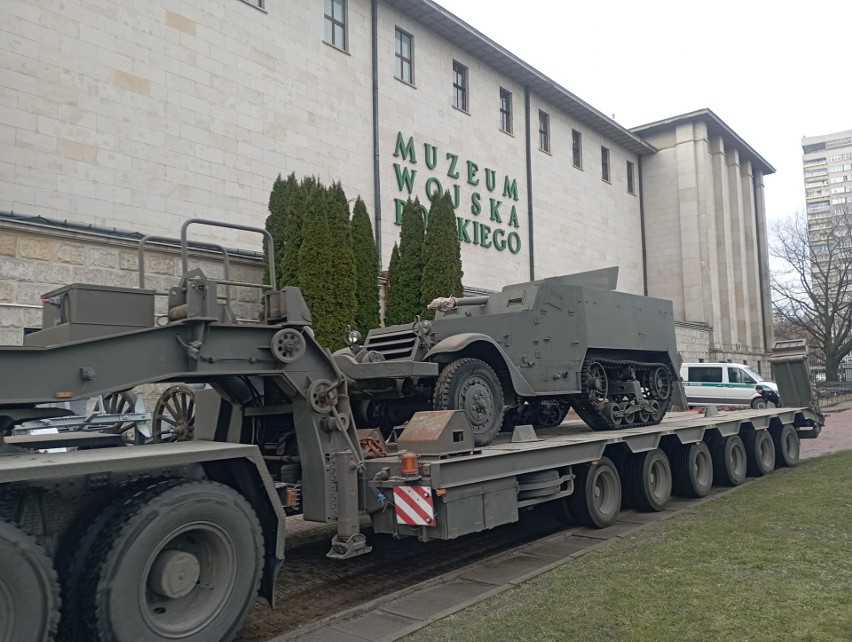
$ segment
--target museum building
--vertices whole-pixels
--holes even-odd
[[[72,281],[129,286],[138,285],[137,241],[140,234],[176,238],[184,221],[198,217],[263,227],[272,183],[279,174],[341,182],[349,198],[363,197],[371,216],[384,270],[398,236],[402,202],[449,190],[455,202],[466,289],[486,293],[509,283],[618,265],[619,290],[673,300],[680,348],[686,360],[734,359],[768,373],[767,353],[772,341],[763,182],[774,168],[708,108],[631,129],[623,127],[431,0],[127,0],[70,0],[61,4],[5,3],[0,14],[0,343],[19,344],[25,330],[40,325],[40,294]],[[193,238],[230,247],[235,278],[259,280],[260,237],[249,232],[199,228]],[[164,291],[173,284],[181,266],[173,247],[155,246],[146,266],[146,285]],[[251,316],[257,292],[242,291],[237,315]],[[199,251],[195,260],[217,275],[218,254]]]

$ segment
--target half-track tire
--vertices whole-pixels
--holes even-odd
[[[504,402],[501,384],[495,372],[487,363],[475,358],[461,358],[445,366],[436,381],[433,398],[433,407],[437,410],[463,409],[473,429],[474,445],[485,446],[492,442],[500,430],[503,420]]]
[[[713,483],[713,460],[709,449],[703,441],[676,446],[670,453],[670,460],[673,478],[673,492],[679,496],[695,498],[700,498],[709,494]]]
[[[768,474],[774,470],[775,466],[775,447],[771,437],[766,430],[746,431],[742,436],[746,450],[747,460],[747,475],[754,477],[761,477]]]
[[[97,563],[90,570],[96,581],[91,610],[85,616],[93,625],[96,640],[135,640],[200,642],[213,639],[227,641],[235,637],[255,599],[261,577],[264,549],[261,528],[254,510],[242,495],[227,486],[212,481],[194,481],[154,486],[124,503],[125,510],[103,531],[93,556]]]
[[[594,528],[605,528],[615,523],[620,512],[622,488],[618,471],[610,459],[603,457],[596,463],[584,464],[574,467],[574,491],[567,499],[568,515],[582,525]]]
[[[784,424],[783,426],[770,428],[769,431],[774,443],[776,456],[774,464],[778,467],[794,467],[799,463],[800,451],[800,443],[798,434],[792,424]]]
[[[60,616],[60,600],[58,578],[52,562],[41,545],[31,536],[12,522],[0,519],[0,640],[19,642],[39,642],[53,639],[58,627]]]
[[[653,450],[629,455],[625,458],[621,469],[622,475],[622,490],[625,502],[628,506],[645,511],[663,511],[671,496],[672,488],[672,472],[668,458],[663,450],[658,448]]]
[[[714,439],[710,445],[714,469],[714,482],[727,486],[738,486],[745,481],[747,470],[746,450],[742,440],[738,435],[732,435],[727,437]]]

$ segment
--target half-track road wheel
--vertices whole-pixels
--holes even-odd
[[[195,391],[185,384],[177,384],[166,389],[157,400],[152,417],[152,441],[156,443],[162,442],[189,441],[194,438],[195,416]]]
[[[786,424],[780,427],[771,427],[769,431],[774,443],[776,456],[775,463],[777,467],[791,467],[795,466],[799,463],[800,449],[800,444],[799,437],[793,425]]]
[[[670,463],[672,468],[673,484],[673,493],[685,497],[700,498],[705,496],[710,492],[713,482],[713,461],[707,446],[702,440],[694,443],[679,445],[670,452]]]
[[[232,641],[254,601],[260,582],[264,551],[261,529],[255,512],[242,495],[227,486],[209,480],[154,486],[124,503],[125,511],[104,530],[93,556],[96,562],[90,570],[96,581],[91,610],[85,615],[99,641],[126,640],[201,642],[211,640]]]
[[[561,425],[570,408],[570,402],[564,401],[560,399],[546,399],[538,402],[535,417],[535,425],[544,428],[556,427]]]
[[[567,516],[573,517],[580,524],[594,528],[604,528],[612,525],[617,520],[621,505],[622,489],[618,472],[611,460],[603,456],[597,463],[579,465],[574,467],[575,480],[573,493],[567,497]]]
[[[748,476],[760,477],[770,473],[775,467],[775,447],[772,438],[765,429],[756,431],[746,431],[742,436],[746,451],[747,459],[747,472]]]
[[[710,445],[714,469],[714,481],[725,486],[736,486],[742,484],[746,478],[747,468],[747,460],[745,447],[741,438],[737,435],[732,435],[727,437],[714,439]]]
[[[60,601],[57,574],[50,559],[40,544],[31,536],[11,522],[0,519],[0,640],[14,642],[39,642],[53,639],[58,626]]]
[[[622,470],[623,491],[625,502],[628,506],[646,511],[661,511],[670,500],[672,488],[672,474],[668,458],[663,450],[658,448],[653,450],[630,455],[625,458]]]
[[[436,382],[433,397],[433,405],[436,410],[460,409],[464,411],[473,429],[474,442],[476,446],[483,446],[492,442],[500,430],[502,424],[504,405],[502,387],[496,374],[488,364],[476,358],[461,358],[447,365],[441,372]]]

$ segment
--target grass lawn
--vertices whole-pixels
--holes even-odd
[[[405,641],[595,641],[599,640],[742,641],[852,641],[852,450],[804,462],[794,469],[783,469],[738,490],[602,548],[411,635]]]

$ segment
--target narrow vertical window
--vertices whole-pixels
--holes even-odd
[[[456,108],[466,112],[468,111],[468,68],[456,61],[453,61],[453,106]]]
[[[540,150],[544,151],[549,153],[551,144],[550,137],[550,125],[549,114],[543,111],[539,110],[539,117],[540,123],[539,127],[540,145]]]
[[[412,35],[396,27],[395,43],[396,53],[396,77],[400,80],[409,84],[414,84],[413,67],[413,39]]]
[[[601,150],[601,159],[602,179],[607,182],[610,182],[610,150],[602,145]]]
[[[346,0],[325,0],[325,42],[343,50],[347,50],[346,23]]]
[[[582,136],[581,132],[572,129],[572,158],[573,166],[579,169],[582,169]]]
[[[500,127],[502,131],[511,134],[513,130],[512,103],[512,93],[500,87]]]
[[[635,194],[634,169],[634,163],[628,160],[626,164],[627,172],[627,190],[629,194]]]

